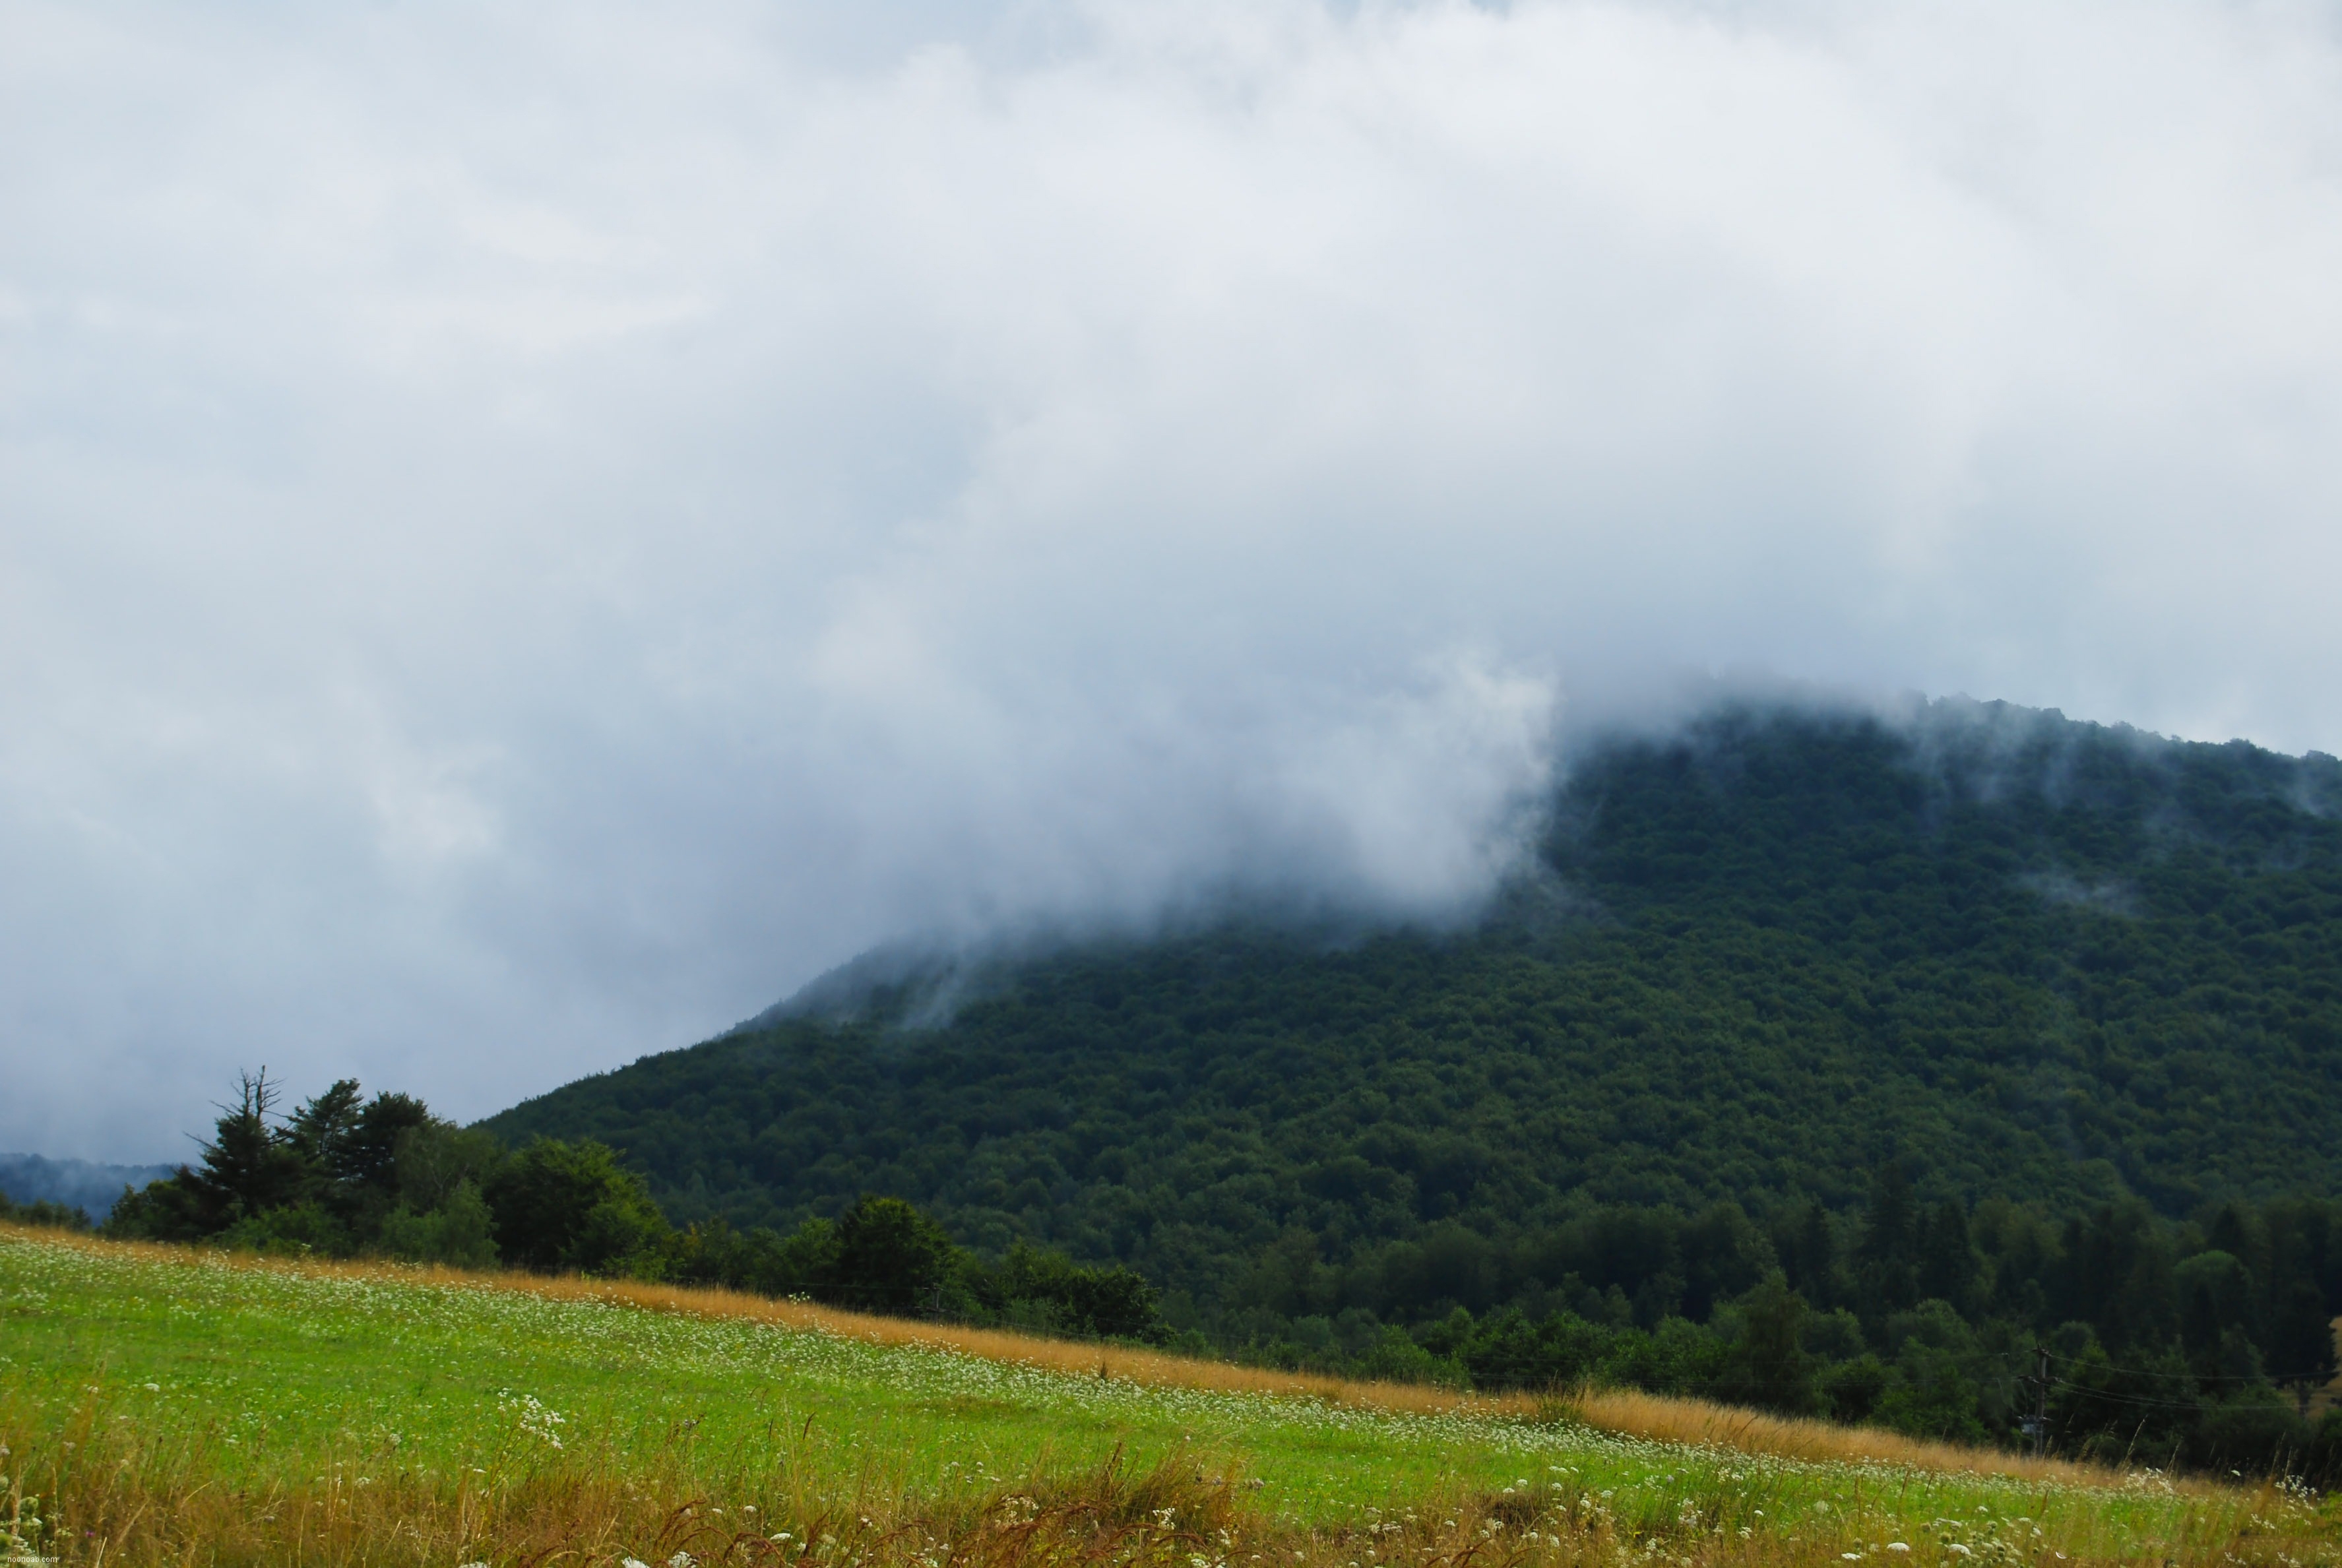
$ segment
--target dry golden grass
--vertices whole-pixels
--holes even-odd
[[[686,1447],[618,1464],[581,1453],[494,1482],[404,1470],[359,1486],[342,1479],[236,1490],[202,1439],[145,1436],[102,1421],[93,1406],[37,1459],[19,1452],[18,1472],[0,1493],[0,1543],[22,1542],[5,1559],[18,1568],[452,1568],[470,1564],[614,1568],[1843,1568],[1849,1555],[1872,1556],[1877,1531],[1849,1509],[1782,1531],[1734,1529],[1696,1510],[1630,1527],[1591,1494],[1464,1493],[1427,1496],[1338,1525],[1306,1529],[1261,1516],[1231,1467],[1186,1453],[1139,1471],[1113,1459],[1085,1473],[1032,1475],[1015,1485],[943,1498],[826,1491],[796,1463],[757,1474],[709,1473]],[[2169,1568],[2306,1568],[2337,1561],[2324,1531],[2270,1531],[2257,1514],[2284,1514],[2287,1502],[2272,1493],[2157,1542],[2148,1556],[2117,1547],[2083,1517],[2024,1542],[2022,1551],[1956,1557],[1927,1548],[1900,1561],[1924,1568],[2108,1568],[2131,1562]],[[23,1439],[0,1414],[0,1441]]]
[[[1565,1419],[1622,1436],[1723,1448],[1806,1462],[1887,1464],[1939,1473],[1984,1474],[2082,1486],[2119,1485],[2123,1473],[2112,1468],[1910,1438],[1891,1432],[1782,1416],[1688,1398],[1614,1389],[1493,1395],[1245,1366],[1135,1348],[1047,1339],[1005,1331],[889,1318],[716,1288],[499,1272],[479,1273],[376,1261],[291,1260],[205,1252],[182,1246],[113,1241],[8,1226],[16,1234],[95,1249],[123,1249],[157,1261],[209,1263],[312,1274],[494,1288],[549,1299],[620,1303],[643,1310],[763,1322],[788,1329],[818,1331],[890,1346],[922,1346],[1081,1375],[1114,1378],[1150,1386],[1306,1397],[1362,1410],[1406,1414],[1463,1413],[1526,1419]]]
[[[1581,1390],[1570,1401],[1591,1427],[1659,1442],[1721,1447],[1806,1462],[1885,1464],[1937,1473],[1984,1474],[2079,1486],[2112,1486],[2123,1483],[2124,1472],[2109,1467],[2057,1459],[2038,1459],[1991,1450],[1914,1438],[1875,1428],[1847,1426],[1633,1390]]]

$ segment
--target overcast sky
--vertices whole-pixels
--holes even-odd
[[[2314,4],[1226,4],[107,5],[0,5],[0,1147],[108,1158],[177,1157],[237,1067],[265,1064],[303,1094],[345,1073],[465,1116],[729,1024],[876,940],[1076,918],[1142,919],[1233,886],[1436,916],[1486,886],[1563,715],[1686,671],[2002,697],[2192,736],[2342,751],[2342,11]]]

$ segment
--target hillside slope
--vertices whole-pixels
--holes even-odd
[[[936,975],[756,1026],[563,1087],[491,1120],[505,1137],[596,1135],[623,1149],[676,1214],[783,1225],[874,1188],[914,1198],[979,1246],[1023,1234],[1131,1263],[1199,1302],[1264,1297],[1259,1271],[1371,1263],[1391,1310],[1471,1295],[1440,1257],[1445,1237],[1530,1235],[1600,1204],[1737,1201],[1760,1216],[1810,1197],[1835,1210],[1858,1203],[1883,1162],[1905,1160],[1925,1196],[2006,1197],[2060,1211],[2136,1193],[2170,1215],[2225,1195],[2342,1189],[2342,764],[2177,742],[1964,700],[1933,704],[1905,717],[1726,706],[1663,738],[1618,735],[1578,750],[1534,868],[1474,930],[1333,941],[1238,924],[1157,942],[1079,946],[981,974],[947,1022],[912,1028]]]
[[[664,1563],[1149,1568],[1272,1562],[1296,1568],[1497,1562],[1535,1568],[1653,1558],[1754,1568],[1832,1568],[1864,1555],[1939,1568],[1987,1561],[2163,1562],[2195,1568],[2334,1568],[2332,1538],[2299,1489],[2186,1483],[1645,1399],[1596,1396],[1564,1423],[1531,1397],[1495,1400],[1280,1376],[1221,1365],[826,1313],[786,1303],[636,1283],[239,1258],[188,1249],[64,1241],[0,1224],[0,1436],[13,1484],[0,1538],[17,1564],[365,1563],[401,1568],[476,1562]]]

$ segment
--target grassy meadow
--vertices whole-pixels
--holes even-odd
[[[1270,1373],[1127,1351],[889,1322],[716,1292],[365,1265],[309,1265],[0,1228],[0,1559],[9,1563],[548,1564],[882,1563],[920,1568],[1050,1563],[1162,1563],[1169,1568],[1371,1568],[1400,1563],[1769,1564],[2342,1563],[2342,1515],[2297,1489],[2257,1480],[2225,1487],[2008,1458],[1634,1395],[1497,1400]]]

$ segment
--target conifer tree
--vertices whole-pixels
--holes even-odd
[[[1917,1294],[1923,1299],[1940,1299],[1965,1313],[1972,1309],[1982,1263],[1972,1243],[1967,1213],[1957,1200],[1947,1200],[1930,1208],[1921,1224],[1918,1243]]]
[[[200,1206],[217,1226],[301,1201],[311,1168],[284,1126],[271,1123],[278,1091],[267,1079],[265,1066],[257,1074],[239,1074],[239,1100],[233,1106],[222,1106],[213,1140],[201,1145],[199,1168],[193,1173],[192,1183]]]
[[[1909,1176],[1900,1159],[1883,1165],[1874,1178],[1872,1195],[1855,1256],[1860,1309],[1867,1318],[1876,1319],[1915,1304],[1918,1298],[1917,1267],[1917,1213]]]

